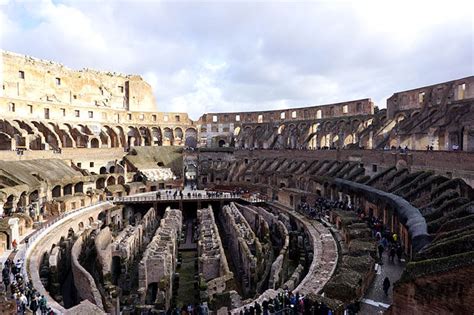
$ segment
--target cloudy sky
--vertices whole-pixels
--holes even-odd
[[[72,68],[79,69],[86,67],[141,75],[152,85],[160,111],[186,111],[195,119],[205,112],[262,110],[315,105],[368,97],[372,98],[379,107],[385,107],[385,100],[394,92],[449,80],[474,74],[474,9],[472,1],[390,1],[315,1],[297,2],[269,1],[120,1],[106,0],[56,1],[46,0],[24,1],[0,0],[0,48],[41,58],[58,61]]]

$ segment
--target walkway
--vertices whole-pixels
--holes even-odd
[[[376,276],[372,284],[367,291],[362,300],[360,314],[366,314],[370,315],[375,314],[382,314],[392,304],[393,298],[393,284],[400,279],[402,273],[405,267],[405,261],[399,262],[395,256],[394,262],[390,262],[388,256],[388,251],[385,251],[383,257],[383,265],[379,265]],[[383,289],[383,282],[386,276],[388,277],[391,283],[389,290],[388,296],[385,296]]]

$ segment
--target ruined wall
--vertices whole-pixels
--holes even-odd
[[[144,253],[142,259],[139,264],[139,292],[142,303],[145,303],[146,293],[149,285],[153,283],[158,284],[158,291],[155,299],[155,303],[166,309],[170,308],[170,303],[173,286],[173,276],[176,269],[176,261],[178,246],[182,225],[182,212],[178,210],[167,208],[162,220],[160,222],[160,226]]]
[[[234,203],[222,207],[222,214],[220,218],[225,231],[227,232],[226,238],[229,250],[235,266],[241,272],[239,280],[241,281],[243,290],[245,295],[252,295],[256,291],[258,282],[260,281],[263,274],[256,271],[262,269],[263,260],[262,245],[243,216],[237,208]]]
[[[438,273],[417,278],[409,282],[403,282],[394,287],[393,304],[387,313],[392,315],[399,314],[468,314],[472,312],[472,306],[474,302],[474,285],[468,279],[472,278],[474,270],[473,265],[460,268],[444,273]]]
[[[199,254],[198,266],[199,274],[203,277],[207,284],[206,292],[211,299],[214,294],[224,292],[226,289],[226,283],[233,278],[233,274],[230,270],[227,261],[224,250],[214,217],[213,211],[211,207],[198,210],[197,214],[199,239],[198,240],[198,256]]]
[[[103,310],[104,309],[100,292],[97,287],[95,283],[94,279],[88,271],[80,264],[79,259],[83,246],[83,242],[85,238],[89,237],[89,233],[93,230],[85,230],[81,235],[76,241],[73,246],[71,252],[71,268],[74,279],[74,284],[81,299],[88,300],[99,307]]]
[[[11,98],[25,99],[31,101],[59,103],[73,107],[103,107],[135,111],[156,111],[156,104],[150,85],[137,75],[126,75],[109,72],[103,72],[87,69],[77,71],[68,68],[58,63],[42,60],[27,56],[2,51],[3,75],[3,96]]]
[[[111,272],[112,254],[110,247],[112,240],[112,235],[109,227],[105,227],[99,232],[95,238],[95,244],[97,252],[97,258],[99,262],[103,269],[102,273],[105,275]]]
[[[407,111],[420,110],[426,107],[434,109],[443,107],[443,105],[474,98],[474,77],[468,77],[460,79],[423,87],[401,92],[394,93],[391,97],[387,99],[388,118],[393,118],[400,112]]]

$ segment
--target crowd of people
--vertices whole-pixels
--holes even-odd
[[[371,215],[367,215],[363,209],[351,205],[344,201],[335,201],[320,197],[316,201],[312,206],[306,202],[303,202],[297,206],[297,211],[313,219],[320,219],[329,216],[331,210],[337,209],[349,211],[353,211],[357,214],[359,218],[367,223],[371,230],[372,236],[377,243],[378,263],[383,266],[384,263],[383,254],[387,251],[388,262],[395,263],[395,257],[397,257],[398,263],[403,263],[403,259],[404,247],[397,233],[392,233],[384,224],[382,219]],[[388,296],[389,288],[391,287],[391,283],[389,277],[385,277],[382,284],[383,290],[386,296]]]
[[[21,314],[22,315],[28,312],[30,314],[55,315],[54,311],[48,306],[47,300],[44,296],[39,294],[33,287],[31,282],[25,281],[21,272],[23,262],[19,260],[15,263],[12,259],[7,259],[2,270],[2,281],[6,295],[13,299],[16,303],[17,314]]]
[[[298,293],[294,293],[286,289],[283,293],[279,293],[275,298],[265,299],[262,303],[254,302],[254,304],[248,307],[245,306],[244,308],[240,310],[240,315],[269,315],[273,314],[292,315],[312,314],[317,315],[329,315],[335,313],[332,309],[323,303],[317,302],[305,297],[305,296]]]

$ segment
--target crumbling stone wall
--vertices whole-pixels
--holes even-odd
[[[244,295],[250,296],[256,292],[257,286],[263,274],[256,271],[259,270],[264,270],[264,256],[261,243],[256,236],[247,222],[234,203],[222,207],[222,215],[220,218],[225,231],[227,232],[226,239],[233,262],[239,273],[242,287]]]
[[[94,279],[90,273],[80,264],[79,259],[82,249],[84,240],[90,236],[92,229],[82,231],[82,233],[75,242],[71,250],[71,269],[73,274],[74,280],[74,284],[77,290],[79,297],[84,300],[88,300],[92,303],[96,305],[103,310],[104,308],[101,295],[99,290],[96,285]]]
[[[208,297],[211,298],[217,293],[221,293],[225,291],[227,282],[233,278],[233,273],[230,271],[227,260],[215,220],[213,211],[211,205],[207,208],[198,210],[197,213],[199,239],[198,240],[198,256],[199,254],[198,267],[199,273],[203,278],[206,283],[206,292]]]
[[[173,286],[173,278],[176,268],[176,259],[178,251],[178,247],[182,226],[182,214],[180,210],[172,209],[168,207],[163,217],[160,222],[160,225],[155,235],[145,251],[139,265],[139,287],[138,291],[140,295],[141,302],[145,303],[148,286],[153,283],[158,284],[158,290],[155,300],[155,304],[164,309],[169,309]]]

